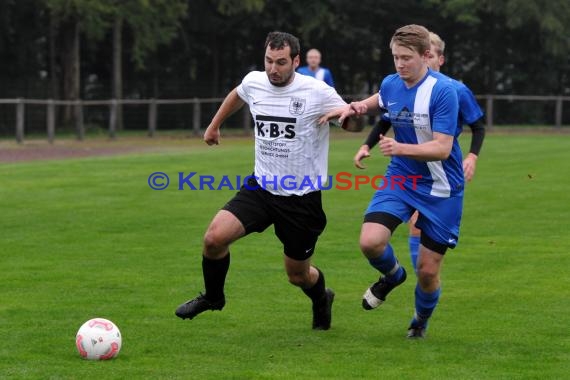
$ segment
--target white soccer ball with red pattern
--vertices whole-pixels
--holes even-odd
[[[106,360],[111,359],[117,356],[121,348],[122,342],[122,336],[117,326],[109,320],[102,318],[94,318],[84,323],[77,332],[76,339],[76,346],[81,356],[86,359],[91,360]]]

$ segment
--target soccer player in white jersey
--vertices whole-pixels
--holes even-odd
[[[207,145],[219,144],[221,124],[247,102],[255,123],[255,162],[254,173],[236,195],[216,214],[205,233],[202,254],[202,265],[205,287],[205,293],[179,306],[176,311],[177,317],[190,319],[207,310],[220,310],[225,306],[224,285],[230,261],[229,245],[251,232],[261,232],[273,224],[276,235],[283,245],[285,268],[290,282],[299,287],[312,301],[313,329],[328,330],[331,325],[331,315],[334,292],[326,288],[324,274],[310,263],[318,237],[326,226],[326,216],[322,208],[321,193],[317,185],[327,179],[329,126],[318,124],[319,117],[346,104],[332,87],[321,81],[294,72],[300,63],[298,39],[288,33],[273,32],[268,34],[265,45],[265,72],[255,71],[246,75],[241,84],[229,93],[213,118],[204,135]]]
[[[384,177],[390,179],[421,175],[416,181],[405,181],[402,186],[381,186],[382,190],[376,191],[366,211],[360,237],[360,247],[370,264],[382,274],[378,281],[368,288],[363,297],[362,304],[366,311],[380,306],[390,291],[406,280],[406,272],[399,263],[389,242],[396,227],[409,219],[415,210],[419,210],[418,227],[422,229],[415,292],[415,312],[408,330],[408,338],[424,337],[428,322],[438,302],[440,294],[440,270],[446,250],[457,245],[462,210],[464,181],[461,151],[457,140],[458,130],[458,96],[448,77],[429,69],[427,63],[430,45],[428,29],[418,25],[407,25],[397,30],[390,41],[390,45],[397,73],[387,76],[382,82],[379,93],[359,102],[355,102],[345,107],[340,116],[340,121],[355,114],[359,115],[383,109],[382,118],[389,120],[394,130],[395,138],[381,136],[379,145],[383,155],[392,157]]]
[[[334,82],[333,77],[331,71],[327,68],[320,66],[321,60],[321,54],[319,50],[313,48],[307,52],[306,57],[307,65],[298,68],[297,72],[301,74],[311,76],[323,81],[329,85],[329,86],[334,87]]]
[[[470,148],[469,152],[463,160],[463,167],[465,179],[471,181],[475,173],[477,160],[485,137],[485,129],[483,120],[484,116],[482,111],[470,89],[464,84],[456,80],[451,80],[458,93],[459,105],[459,132],[463,124],[467,124],[471,128],[472,134]],[[359,168],[364,168],[361,161],[370,156],[369,152],[379,141],[379,135],[385,135],[391,126],[389,120],[381,120],[372,130],[364,143],[354,157],[355,166]],[[444,53],[445,43],[436,33],[430,32],[430,52],[428,56],[428,66],[433,70],[439,72],[445,61]],[[409,228],[409,242],[410,258],[415,271],[417,262],[421,232],[422,231],[415,226],[418,216],[417,210],[412,216],[408,224]]]

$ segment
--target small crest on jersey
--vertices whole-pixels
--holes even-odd
[[[303,114],[305,110],[306,100],[301,98],[292,97],[290,102],[289,109],[290,113],[294,115],[299,115]]]

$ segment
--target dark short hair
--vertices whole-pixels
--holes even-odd
[[[273,50],[278,49],[276,50],[282,49],[287,46],[291,47],[290,48],[290,55],[292,59],[293,59],[300,54],[300,44],[298,38],[289,33],[283,32],[276,31],[268,33],[265,43],[265,48],[269,47]]]

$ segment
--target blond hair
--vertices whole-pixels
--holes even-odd
[[[430,35],[428,30],[423,26],[414,24],[410,24],[397,29],[390,41],[390,49],[395,44],[405,47],[417,52],[422,55],[428,50],[430,49]]]
[[[438,56],[442,56],[444,53],[445,47],[445,43],[440,37],[440,36],[435,33],[431,32],[429,32],[430,40],[430,44],[435,46],[436,47],[435,52]]]

